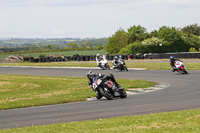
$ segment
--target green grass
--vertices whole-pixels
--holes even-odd
[[[54,52],[50,52],[34,53],[24,53],[21,55],[26,56],[31,56],[37,58],[38,58],[40,54],[45,54],[46,56],[51,55],[52,55],[52,54],[57,56],[61,56],[61,54],[64,54],[64,56],[72,56],[76,54],[83,55],[96,55],[98,53],[102,55],[106,54],[106,51],[104,50],[93,50],[91,51],[68,51]],[[0,54],[0,60],[2,60],[11,55],[12,54]],[[18,54],[13,54],[16,55]]]
[[[199,133],[200,129],[200,109],[197,109],[193,110],[187,110],[183,111],[171,112],[158,113],[142,115],[132,116],[117,117],[106,119],[98,118],[100,119],[84,121],[76,122],[69,122],[65,123],[53,124],[37,126],[21,128],[10,129],[4,130],[0,130],[1,133],[50,133],[48,132],[55,133],[109,133]]]
[[[92,97],[96,96],[96,94],[88,85],[88,78],[84,78],[58,77],[34,76],[30,76],[8,75],[0,75],[0,110],[6,109],[19,108],[37,106],[56,104],[65,103],[76,102],[81,101],[85,101],[88,97]],[[144,88],[148,87],[155,86],[155,82],[144,81],[138,80],[130,80],[118,79],[120,80],[116,80],[121,84],[122,87],[127,88]]]
[[[96,62],[83,62],[85,61],[80,62],[76,61],[78,62],[61,62],[43,63],[32,63],[28,62],[16,63],[6,63],[0,64],[0,66],[33,66],[50,67],[97,67]],[[170,67],[169,63],[153,62],[154,63],[137,62],[134,63],[134,60],[132,63],[128,62],[126,64],[128,68],[146,68],[148,70],[171,70],[171,65]],[[184,63],[184,64],[187,68],[187,70],[200,70],[200,63]],[[110,66],[113,66],[111,65],[113,64],[109,63]],[[111,62],[110,60],[109,62]]]
[[[146,68],[148,70],[170,70],[172,69],[169,63],[165,63],[156,62],[152,63],[126,63],[127,67],[130,68]],[[185,67],[186,65],[187,70],[200,70],[200,63],[184,63]]]

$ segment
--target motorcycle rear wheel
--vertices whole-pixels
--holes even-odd
[[[99,90],[102,96],[103,95],[106,99],[111,100],[113,99],[113,96],[108,88],[106,91],[104,88],[99,88]]]

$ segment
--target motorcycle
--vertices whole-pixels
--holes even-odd
[[[102,57],[100,61],[100,63],[99,67],[103,69],[104,70],[110,70],[110,65],[109,67],[108,62],[106,58],[104,57]]]
[[[104,96],[106,99],[111,100],[116,97],[125,98],[127,97],[127,95],[123,88],[118,89],[111,80],[108,80],[106,76],[102,76],[104,77],[100,76],[96,75],[97,76],[94,76],[92,80],[93,80],[92,88],[94,92],[98,92],[96,94],[96,98],[99,99],[100,99]]]
[[[121,59],[119,59],[119,63],[117,65],[117,69],[121,71],[124,70],[128,71],[128,70],[125,64],[125,61]]]
[[[187,69],[186,71],[186,66],[184,66],[183,62],[179,61],[175,61],[174,64],[178,72],[182,73],[183,74],[188,74]]]

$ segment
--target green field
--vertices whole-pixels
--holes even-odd
[[[20,55],[27,56],[31,56],[37,58],[38,58],[40,54],[45,54],[46,56],[51,55],[61,56],[61,54],[64,54],[64,56],[72,56],[76,54],[83,55],[96,55],[98,53],[102,55],[106,54],[105,50],[94,50],[90,51],[68,51],[54,52],[50,52],[34,53],[24,53]],[[13,54],[11,54],[0,54],[0,60],[3,60],[7,57],[11,55]],[[14,55],[18,55],[16,54],[14,54]]]
[[[88,78],[57,77],[35,76],[30,76],[8,75],[0,75],[0,110],[5,109],[21,108],[26,107],[38,106],[55,104],[75,102],[81,101],[85,101],[88,97],[95,97],[96,93],[88,86]],[[138,80],[131,80],[119,79],[117,80],[125,89],[130,88],[145,88],[155,86],[155,82],[144,81]]]

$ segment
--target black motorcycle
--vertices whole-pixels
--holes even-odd
[[[119,59],[118,63],[116,68],[121,71],[123,70],[128,71],[128,70],[125,64],[125,61],[121,59]]]
[[[94,92],[97,92],[96,97],[97,99],[101,99],[104,96],[106,99],[111,100],[115,97],[126,98],[127,96],[127,95],[123,88],[119,89],[116,87],[112,81],[107,79],[107,76],[102,76],[104,77],[100,76],[96,75],[97,76],[94,76],[92,80],[93,80],[92,88]]]

